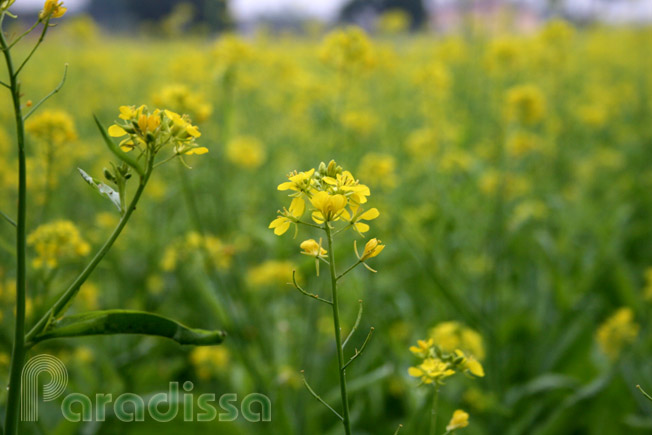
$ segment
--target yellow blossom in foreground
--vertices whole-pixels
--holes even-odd
[[[379,239],[373,238],[366,243],[362,256],[360,257],[360,261],[364,261],[370,258],[372,258],[380,254],[385,247]]]
[[[469,426],[468,418],[469,420],[469,414],[461,409],[455,410],[451,419],[449,423],[446,428],[447,431],[451,431]]]
[[[279,236],[285,233],[289,228],[292,223],[294,223],[302,216],[305,209],[305,201],[301,198],[294,198],[291,203],[290,208],[281,212],[281,215],[271,222],[268,228],[274,229],[274,234],[279,235]]]
[[[300,253],[307,255],[317,257],[325,256],[328,251],[321,247],[321,240],[319,243],[313,239],[308,239],[301,243],[300,247],[303,251]]]
[[[54,18],[59,18],[65,14],[68,8],[63,7],[63,1],[55,0],[46,0],[44,4],[43,8],[39,14],[39,19],[44,20],[49,17]]]
[[[427,356],[431,348],[433,347],[434,343],[432,339],[426,340],[417,340],[417,346],[411,346],[409,349],[412,353],[423,358]]]
[[[430,384],[434,382],[440,383],[444,379],[456,373],[455,370],[451,369],[449,365],[438,358],[427,358],[418,367],[410,367],[408,371],[409,376],[419,377],[424,384]]]
[[[615,360],[620,354],[625,345],[634,341],[638,335],[639,329],[639,325],[634,322],[634,314],[632,309],[628,307],[624,307],[619,309],[598,328],[596,338],[601,349],[610,359]]]
[[[347,204],[346,196],[339,194],[332,195],[324,191],[320,191],[313,195],[313,196],[310,200],[315,210],[312,215],[313,220],[318,223],[338,220],[342,211]]]

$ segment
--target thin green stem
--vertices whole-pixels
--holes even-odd
[[[336,411],[324,400],[314,391],[308,383],[302,370],[302,379],[303,383],[306,388],[311,394],[314,397],[321,403],[337,416],[340,420],[344,420],[342,416]]]
[[[346,435],[351,435],[350,418],[346,380],[346,373],[344,369],[344,361],[342,345],[337,289],[337,276],[336,272],[332,232],[327,221],[323,227],[326,233],[328,243],[329,261],[332,289],[332,301],[334,328],[338,362],[342,407],[343,423]]]
[[[360,261],[358,261],[352,265],[342,273],[335,278],[338,280],[338,281],[347,274],[360,264],[363,262],[359,260]]]
[[[33,31],[38,25],[41,21],[42,20],[37,20],[29,29],[17,37],[10,43],[6,49],[6,50],[10,50],[13,47],[25,36]],[[5,50],[5,48],[2,49]]]
[[[24,364],[25,352],[24,338],[25,322],[26,276],[26,208],[27,194],[26,171],[25,135],[20,98],[20,87],[6,39],[0,25],[0,41],[10,81],[10,89],[12,97],[16,126],[18,150],[18,207],[16,227],[16,251],[17,263],[16,286],[16,308],[14,337],[10,370],[9,388],[5,418],[5,430],[8,435],[14,435],[18,432],[21,383],[21,375]]]
[[[359,308],[357,317],[355,322],[350,332],[344,341],[341,348],[345,348],[348,342],[353,335],[357,329],[361,320],[362,315],[363,311],[363,301],[359,299]]]
[[[330,305],[334,304],[330,301],[320,297],[316,294],[310,293],[305,290],[297,283],[296,278],[296,272],[294,269],[292,275],[293,283],[294,287],[298,290],[303,294],[307,296]]]
[[[342,370],[344,370],[355,360],[362,354],[366,347],[373,334],[374,330],[373,326],[369,332],[359,351],[356,348],[356,352],[354,354],[347,363],[343,366]]]
[[[430,435],[436,435],[437,411],[439,392],[439,387],[437,386],[434,391],[432,403],[431,416],[430,432],[429,430]]]
[[[32,49],[27,56],[16,70],[13,76],[17,77],[28,62],[36,51],[44,39],[46,34],[49,27],[50,15],[44,22],[44,26],[38,40]]]
[[[17,227],[17,223],[11,218],[6,214],[4,212],[0,211],[0,216],[6,220],[9,223],[15,227]]]
[[[651,396],[644,390],[643,389],[640,385],[636,385],[636,387],[645,397],[651,401],[652,401],[652,396]]]
[[[23,120],[27,120],[39,107],[55,94],[59,92],[65,83],[67,76],[68,65],[67,62],[64,66],[64,72],[61,80],[57,86],[49,93],[45,96],[42,99],[32,106],[30,110],[24,115]]]
[[[9,89],[11,89],[11,86],[8,84],[2,81],[0,81],[0,85],[5,87]]]
[[[144,177],[140,178],[140,183],[129,206],[111,235],[89,263],[66,290],[62,294],[59,298],[30,331],[24,339],[28,342],[32,342],[36,336],[46,328],[51,319],[57,316],[66,308],[81,286],[87,279],[108,252],[119,236],[132,215],[148,181],[153,168],[153,156],[149,158],[146,172]]]

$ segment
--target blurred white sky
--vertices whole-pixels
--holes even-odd
[[[241,21],[250,19],[265,14],[293,13],[299,15],[321,18],[327,20],[333,18],[341,6],[347,0],[229,0],[230,8],[237,21]],[[562,0],[567,6],[567,11],[581,15],[592,12],[595,7],[599,7],[599,15],[608,21],[652,21],[652,0]],[[21,8],[38,9],[43,6],[44,0],[17,0],[13,9],[19,12]],[[64,0],[64,4],[68,7],[70,12],[80,11],[83,7],[87,0]],[[458,0],[424,0],[425,5],[447,4]],[[522,3],[528,3],[532,5],[541,5],[544,0],[518,0]]]
[[[264,13],[270,13],[295,12],[302,15],[306,15],[328,19],[333,17],[341,6],[347,0],[230,0],[230,9],[237,19],[248,19]],[[35,9],[42,7],[44,0],[17,0],[13,8],[18,11],[22,8]],[[64,0],[64,5],[72,12],[82,9],[87,0]]]

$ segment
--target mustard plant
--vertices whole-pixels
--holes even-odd
[[[371,271],[376,272],[366,262],[381,253],[385,246],[377,238],[369,239],[360,255],[355,241],[353,246],[357,261],[338,274],[335,257],[335,236],[349,229],[362,236],[371,229],[366,222],[379,217],[379,211],[375,208],[366,208],[367,199],[371,191],[366,185],[362,184],[350,173],[332,161],[327,165],[322,162],[316,171],[312,169],[301,172],[294,171],[288,175],[288,180],[277,187],[281,191],[290,191],[291,202],[288,208],[283,208],[269,226],[279,237],[294,225],[297,232],[299,224],[322,232],[323,238],[306,240],[301,243],[302,254],[315,258],[316,274],[319,275],[319,265],[321,261],[328,266],[331,285],[331,295],[329,300],[304,289],[297,283],[296,273],[293,273],[293,285],[304,295],[330,306],[332,310],[341,399],[341,414],[320,397],[309,384],[304,376],[303,381],[308,391],[342,421],[345,433],[351,435],[351,424],[347,386],[346,370],[364,351],[372,336],[374,328],[372,327],[362,345],[347,359],[344,355],[345,348],[359,325],[362,314],[362,300],[360,304],[357,318],[350,332],[344,339],[342,335],[338,297],[338,284],[342,278],[361,264]],[[310,221],[301,220],[309,203]],[[326,240],[326,245],[322,246],[322,239]]]
[[[22,104],[20,75],[43,41],[54,20],[63,16],[66,11],[62,1],[46,0],[37,20],[29,29],[10,40],[4,31],[3,25],[6,18],[17,18],[9,10],[16,0],[2,0],[0,4],[0,47],[6,64],[7,81],[0,81],[0,85],[10,91],[15,118],[18,159],[18,189],[17,216],[15,220],[4,212],[0,212],[5,221],[16,228],[16,293],[15,322],[4,430],[7,435],[20,434],[19,423],[21,377],[27,351],[37,344],[48,339],[111,334],[145,334],[169,338],[181,344],[210,345],[222,343],[225,332],[189,328],[173,320],[151,313],[128,310],[104,310],[83,312],[65,316],[66,311],[84,283],[108,252],[129,221],[155,168],[168,161],[194,154],[205,154],[208,150],[195,142],[200,133],[187,116],[167,110],[150,110],[145,106],[120,106],[119,120],[106,131],[95,117],[105,144],[117,160],[104,170],[105,183],[78,169],[84,180],[102,195],[111,201],[120,215],[120,220],[110,236],[78,275],[28,331],[26,329],[27,243],[35,248],[39,256],[35,268],[57,266],[57,257],[65,246],[51,243],[51,238],[62,232],[69,236],[77,231],[71,223],[62,222],[40,227],[27,241],[27,179],[25,122],[37,109],[62,88],[66,77],[67,65],[61,83],[35,104]],[[14,63],[13,48],[40,25],[40,35],[24,59],[18,63]],[[78,235],[71,240],[69,254],[85,255],[90,248]],[[129,201],[126,186],[137,175],[137,189]],[[122,137],[120,144],[115,144],[111,137]]]

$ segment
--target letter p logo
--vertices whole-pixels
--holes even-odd
[[[43,385],[43,401],[50,401],[54,400],[64,392],[68,382],[68,375],[67,370],[62,361],[52,355],[42,354],[32,357],[25,365],[22,372],[21,417],[21,421],[38,421],[39,386],[38,382],[40,374],[45,373],[50,374],[50,381]]]

